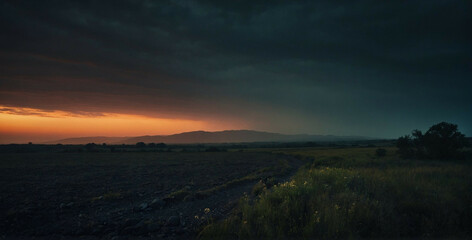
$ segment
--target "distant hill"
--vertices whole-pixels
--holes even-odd
[[[96,137],[88,137],[68,138],[54,141],[44,142],[44,144],[78,144],[97,143],[95,144],[108,143],[106,144],[116,143],[127,140],[130,137],[110,137],[98,136]]]
[[[303,134],[299,135],[290,135],[249,130],[227,130],[223,131],[211,132],[202,131],[184,132],[184,133],[169,135],[142,136],[134,137],[91,137],[71,138],[48,142],[46,144],[84,144],[93,142],[98,144],[102,143],[113,144],[134,144],[138,142],[153,143],[179,144],[190,143],[232,143],[255,142],[285,142],[308,141],[320,141],[325,142],[336,141],[359,140],[366,140],[370,139],[365,137],[351,136],[316,135],[307,135]]]

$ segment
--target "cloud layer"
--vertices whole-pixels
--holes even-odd
[[[6,106],[75,112],[137,114],[155,117],[242,123],[234,126],[286,133],[311,133],[395,137],[416,128],[425,128],[439,121],[456,122],[467,135],[472,135],[472,94],[472,33],[470,29],[472,5],[469,1],[407,1],[403,2],[355,1],[324,2],[302,1],[236,1],[228,3],[224,1],[50,1],[1,1],[0,76],[0,104]]]

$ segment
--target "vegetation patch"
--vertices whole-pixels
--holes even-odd
[[[458,126],[454,124],[443,122],[434,125],[424,134],[419,130],[412,130],[412,137],[408,135],[401,137],[397,140],[398,153],[404,158],[442,159],[444,160],[452,158],[464,158],[465,156],[461,150],[469,145],[469,143],[465,137],[465,135],[458,131]]]
[[[298,154],[314,157],[312,165],[307,168],[302,168],[290,181],[276,185],[270,190],[258,187],[259,196],[253,200],[247,196],[243,197],[233,215],[225,220],[207,226],[198,236],[203,239],[282,239],[299,238],[303,239],[320,238],[326,239],[355,238],[411,238],[426,237],[430,238],[455,237],[466,237],[472,234],[469,226],[472,225],[472,183],[470,163],[461,161],[455,162],[411,160],[407,161],[400,158],[389,150],[384,158],[376,157],[376,148],[357,148],[355,149],[312,149],[298,150]]]

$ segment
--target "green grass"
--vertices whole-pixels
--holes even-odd
[[[383,157],[375,157],[375,148],[356,148],[334,149],[307,148],[287,150],[271,150],[280,153],[291,154],[312,159],[311,164],[303,168],[288,182],[277,185],[269,190],[265,190],[254,199],[247,196],[243,197],[233,215],[223,221],[212,224],[203,229],[199,237],[203,239],[282,239],[293,238],[302,239],[321,238],[326,239],[343,238],[415,238],[419,237],[436,238],[452,237],[467,238],[472,237],[472,177],[470,161],[424,161],[399,159],[394,148],[387,148],[387,155]]]

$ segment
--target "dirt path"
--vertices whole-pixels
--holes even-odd
[[[195,239],[199,230],[207,224],[209,219],[215,221],[223,219],[227,217],[235,206],[240,198],[245,194],[251,195],[251,192],[255,184],[259,182],[259,179],[243,183],[233,187],[218,191],[203,199],[194,199],[190,201],[183,201],[173,204],[167,205],[161,209],[150,210],[141,216],[143,218],[149,218],[159,215],[159,220],[162,224],[159,230],[152,235],[164,239]],[[290,170],[285,175],[277,177],[277,182],[283,182],[289,179],[304,163],[303,161],[293,157],[289,157],[285,156],[290,166]],[[169,226],[169,219],[174,216],[179,218],[180,224],[175,226]],[[124,235],[120,235],[120,239],[126,239]]]
[[[232,188],[217,192],[206,199],[194,201],[190,203],[181,203],[170,209],[179,211],[186,214],[182,216],[182,222],[185,222],[189,227],[188,232],[180,236],[171,234],[170,237],[168,234],[164,235],[170,239],[187,239],[196,237],[197,232],[208,222],[201,218],[203,217],[207,219],[211,218],[216,221],[221,220],[229,216],[229,215],[241,197],[245,194],[251,196],[251,192],[255,184],[259,183],[259,180],[254,180]],[[277,177],[277,183],[286,181],[292,177],[305,162],[295,158],[290,158],[290,170],[287,174]],[[205,215],[205,207],[211,210]]]
[[[55,155],[45,155],[43,163],[39,160],[41,156],[32,155],[32,159],[26,159],[28,155],[8,156],[16,165],[2,163],[0,181],[3,194],[0,198],[0,210],[3,214],[0,219],[0,228],[5,235],[0,235],[0,239],[182,239],[193,239],[209,219],[217,220],[227,217],[244,193],[250,194],[253,187],[259,180],[276,176],[276,182],[283,182],[293,175],[304,162],[291,156],[262,153],[194,153],[192,154],[179,154],[83,155],[59,155],[62,159],[54,161]],[[165,197],[181,191],[192,193],[178,199]],[[285,164],[285,168],[280,168],[280,162]],[[34,159],[36,166],[30,164]],[[196,194],[203,191],[206,195]]]

